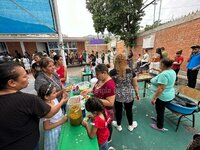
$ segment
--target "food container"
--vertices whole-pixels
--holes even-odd
[[[70,123],[71,125],[76,126],[80,125],[82,120],[82,113],[80,100],[80,96],[74,96],[70,98],[68,102],[69,109],[69,113]]]
[[[87,82],[81,82],[76,85],[79,86],[79,90],[82,91],[87,89],[90,88],[90,82],[86,81]]]
[[[99,80],[97,78],[93,78],[90,80],[91,86],[92,90],[94,86],[97,82]]]
[[[74,85],[69,85],[71,86],[68,86],[65,88],[67,92],[69,92],[74,89]]]

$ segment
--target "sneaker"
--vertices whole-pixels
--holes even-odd
[[[110,139],[109,141],[108,139],[108,144],[112,142],[112,139]]]
[[[138,124],[137,125],[137,121],[133,121],[132,125],[129,125],[128,128],[129,131],[134,131],[132,130],[136,128]]]
[[[112,121],[112,125],[119,131],[122,131],[122,129],[121,125],[117,125],[117,121]]]
[[[115,150],[115,148],[113,147],[109,147],[108,150]]]
[[[152,128],[157,130],[160,131],[165,132],[163,131],[168,131],[168,129],[164,128],[158,128],[156,124],[150,124],[150,128],[151,126]]]
[[[151,119],[155,122],[157,122],[157,118],[156,118],[152,116],[149,118]]]

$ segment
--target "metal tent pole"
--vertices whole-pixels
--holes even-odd
[[[53,6],[54,10],[55,20],[56,25],[58,34],[58,40],[60,53],[63,58],[63,64],[66,68],[66,60],[64,52],[64,48],[63,39],[61,31],[60,21],[59,16],[58,9],[57,0],[53,0]]]

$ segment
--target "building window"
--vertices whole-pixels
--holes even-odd
[[[68,53],[70,53],[72,51],[76,53],[77,53],[77,42],[64,42],[64,51]],[[59,49],[58,42],[48,42],[48,45],[49,51],[52,50],[58,51]]]
[[[50,50],[54,50],[58,49],[58,43],[56,42],[48,42],[48,46]]]
[[[77,48],[77,43],[75,42],[68,42],[69,48]]]

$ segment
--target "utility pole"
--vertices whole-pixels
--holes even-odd
[[[161,9],[162,4],[162,0],[160,0],[159,13],[158,17],[158,21],[160,21]]]
[[[57,0],[53,0],[53,4],[55,19],[55,21],[58,34],[58,48],[59,46],[60,53],[63,58],[63,64],[66,68],[66,60],[64,52],[64,48],[63,39],[61,31],[60,21],[59,16],[58,9]]]
[[[156,11],[156,5],[157,5],[156,1],[153,3],[154,7],[154,12],[153,21],[153,25],[155,23],[155,19]]]

